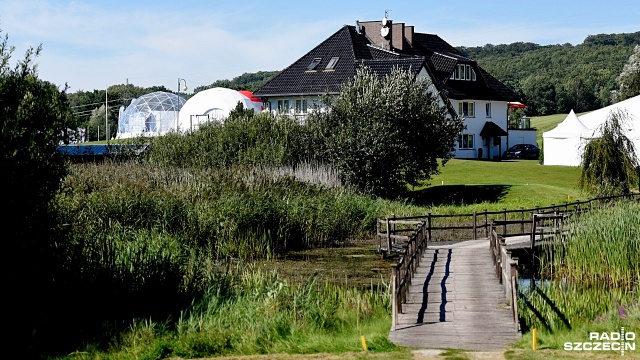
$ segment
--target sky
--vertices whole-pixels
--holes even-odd
[[[36,60],[39,78],[57,84],[61,89],[68,84],[68,92],[91,91],[113,85],[127,83],[142,87],[164,86],[173,92],[187,84],[189,94],[196,87],[209,85],[217,80],[232,79],[245,73],[282,70],[294,62],[345,25],[355,25],[357,21],[381,20],[386,12],[391,20],[414,26],[416,32],[436,34],[454,46],[476,46],[531,42],[542,45],[563,44],[580,44],[589,35],[640,32],[640,0],[538,0],[534,1],[474,0],[443,1],[423,0],[371,0],[271,1],[167,0],[0,0],[0,35],[9,37],[8,44],[15,47],[11,62],[12,66],[23,57],[28,48],[42,45],[42,53]]]

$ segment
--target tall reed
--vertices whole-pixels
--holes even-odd
[[[614,205],[592,210],[575,217],[565,225],[568,235],[563,239],[559,239],[544,248],[539,258],[540,264],[540,277],[548,280],[543,285],[523,290],[524,295],[519,303],[520,313],[527,326],[554,331],[579,326],[631,306],[639,307],[640,300],[640,202],[621,202]]]
[[[394,349],[394,346],[386,338],[389,324],[390,296],[388,289],[374,288],[365,291],[347,286],[338,286],[327,283],[318,283],[314,277],[308,278],[306,282],[293,286],[278,276],[277,272],[264,272],[252,267],[231,268],[214,280],[202,299],[180,315],[174,327],[151,321],[138,321],[112,345],[108,353],[93,352],[103,358],[133,358],[138,359],[164,357],[191,358],[216,355],[266,354],[285,353],[295,354],[318,352],[361,351],[360,336],[366,335],[371,351]]]

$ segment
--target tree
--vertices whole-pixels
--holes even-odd
[[[381,78],[367,67],[363,66],[358,69],[354,79],[343,86],[340,94],[331,104],[330,111],[314,113],[308,120],[310,126],[318,126],[326,140],[325,158],[339,170],[343,181],[363,191],[385,196],[397,196],[405,191],[407,185],[417,185],[438,172],[438,159],[442,159],[444,164],[452,155],[457,136],[463,128],[462,119],[447,119],[445,108],[439,106],[437,97],[429,91],[430,82],[423,79],[416,79],[410,72],[394,69],[391,74]]]
[[[556,90],[554,85],[548,77],[540,75],[530,75],[522,81],[522,90],[527,99],[526,101],[527,107],[526,112],[530,115],[548,115],[556,113]]]
[[[630,189],[638,185],[638,160],[632,143],[625,135],[625,124],[629,121],[630,115],[624,110],[615,110],[610,113],[605,122],[600,128],[601,136],[590,140],[585,147],[582,159],[582,170],[580,180],[580,187],[599,196],[617,195],[629,193]]]
[[[60,91],[55,85],[38,78],[34,59],[40,54],[41,46],[28,49],[23,59],[13,67],[9,66],[14,48],[9,46],[6,34],[0,43],[0,168],[2,172],[2,190],[1,201],[4,211],[1,222],[5,258],[2,263],[4,267],[3,290],[9,311],[5,324],[10,329],[11,339],[6,339],[13,349],[24,352],[20,357],[29,357],[34,344],[35,324],[47,320],[43,312],[51,296],[50,290],[55,276],[52,272],[55,218],[50,207],[51,202],[58,189],[66,170],[63,160],[56,147],[65,138],[66,129],[70,127],[71,111],[64,91]]]
[[[105,105],[103,104],[98,108],[91,110],[91,115],[87,124],[87,129],[86,129],[88,136],[91,141],[95,141],[102,140],[106,139],[105,124]],[[113,124],[109,124],[111,128],[110,135],[115,135],[112,125]]]
[[[640,45],[636,45],[632,54],[629,58],[617,80],[618,86],[618,90],[614,91],[612,95],[614,102],[618,102],[635,96],[640,95]]]

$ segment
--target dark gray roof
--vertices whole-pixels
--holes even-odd
[[[382,49],[372,43],[367,36],[356,31],[354,26],[346,25],[299,59],[253,93],[258,97],[309,95],[339,94],[341,85],[351,80],[360,64],[365,64],[378,74],[383,76],[391,72],[392,68],[411,69],[416,76],[423,66],[434,80],[436,88],[448,98],[511,101],[519,101],[518,95],[484,70],[474,61],[464,56],[455,48],[435,34],[414,33],[411,45],[406,43],[402,51],[396,49],[392,51]],[[449,80],[451,74],[457,64],[469,64],[476,72],[476,81]],[[326,70],[327,65],[334,56],[339,58],[334,69]],[[314,59],[321,59],[315,70],[307,70]]]
[[[494,137],[507,136],[508,134],[507,132],[498,126],[498,125],[491,121],[486,121],[480,133],[481,137]]]

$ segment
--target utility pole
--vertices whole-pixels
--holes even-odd
[[[105,89],[105,140],[108,140],[109,131],[108,126],[108,84]]]

